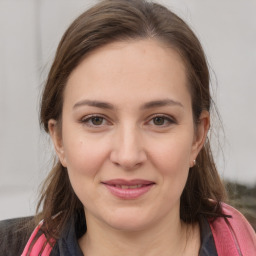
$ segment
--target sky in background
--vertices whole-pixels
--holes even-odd
[[[58,43],[63,33],[72,20],[96,1],[38,0],[0,0],[0,145],[0,219],[17,216],[33,214],[35,207],[37,191],[40,183],[50,169],[52,148],[48,138],[40,129],[38,123],[38,105],[41,88],[52,61]],[[256,168],[254,162],[256,155],[256,135],[255,131],[256,121],[256,102],[255,98],[256,92],[255,80],[256,64],[256,0],[225,0],[221,1],[201,0],[167,0],[157,1],[166,5],[188,22],[201,41],[206,53],[212,73],[212,82],[214,98],[219,110],[225,134],[220,127],[213,128],[212,133],[218,136],[223,150],[215,146],[213,150],[217,160],[220,174],[227,179],[244,183],[256,184]]]

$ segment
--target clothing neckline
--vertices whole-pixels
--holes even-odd
[[[85,234],[87,229],[86,225],[86,221],[84,215],[78,212],[70,218],[62,232],[60,237],[57,241],[50,255],[51,256],[70,256],[68,255],[84,256],[78,242],[79,238],[80,238]],[[201,216],[199,220],[200,232],[200,238],[201,244],[198,256],[218,256],[215,245],[214,240],[210,226],[207,220],[204,216]]]

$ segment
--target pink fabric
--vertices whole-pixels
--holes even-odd
[[[36,241],[29,255],[30,256],[39,256],[37,255],[45,256],[49,256],[52,249],[52,247],[48,242],[47,244],[47,240],[44,234],[42,234]],[[42,221],[35,229],[30,237],[29,241],[28,241],[26,246],[21,256],[27,256],[28,254],[29,248],[39,230],[42,225]],[[44,248],[42,252],[41,253],[42,248]]]
[[[256,235],[253,229],[242,214],[235,209],[228,205],[223,203],[222,206],[224,214],[233,216],[230,218],[218,218],[214,221],[210,223],[217,251],[219,256],[256,256]]]
[[[212,232],[217,250],[218,256],[256,256],[256,235],[253,229],[242,214],[235,209],[230,206],[223,203],[222,206],[224,214],[232,216],[231,218],[218,218],[212,222],[209,221]],[[45,256],[49,256],[52,249],[51,245],[48,243],[46,238],[43,233],[36,241],[31,251],[30,256],[36,256],[40,255]],[[40,228],[43,222],[41,222],[35,229],[32,234],[21,256],[28,256],[28,252],[29,248]],[[43,247],[44,249],[41,255],[40,253]]]

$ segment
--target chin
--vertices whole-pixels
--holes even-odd
[[[128,219],[130,220],[122,219],[117,221],[111,222],[113,223],[108,223],[113,229],[125,232],[137,232],[142,231],[146,229],[150,226],[150,224],[143,222],[134,221],[135,218],[131,219]]]
[[[124,213],[115,214],[111,213],[111,215],[107,218],[106,214],[104,217],[105,221],[105,223],[114,229],[122,231],[132,232],[141,231],[146,229],[152,225],[153,221],[150,217],[150,219],[144,214],[136,212],[132,212],[128,213],[127,211]]]

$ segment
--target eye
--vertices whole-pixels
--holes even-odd
[[[86,125],[90,127],[100,127],[106,125],[108,123],[106,119],[104,117],[97,115],[89,115],[91,116],[87,116],[82,119],[81,122]]]
[[[160,116],[158,117],[153,118],[153,123],[158,126],[159,125],[164,125],[166,120],[164,119],[166,118]]]
[[[104,120],[102,117],[97,116],[95,117],[91,117],[91,123],[94,125],[99,126],[97,125],[102,125],[102,124]]]
[[[162,115],[157,115],[155,116],[151,119],[149,120],[148,124],[153,126],[166,127],[167,127],[177,122],[172,118],[168,116]]]

